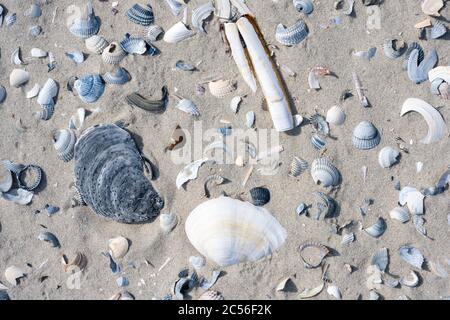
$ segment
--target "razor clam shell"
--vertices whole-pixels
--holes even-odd
[[[418,276],[416,272],[412,270],[411,270],[409,274],[406,276],[405,277],[401,277],[400,282],[400,284],[411,288],[416,287],[419,283],[420,281]]]
[[[301,42],[307,37],[308,33],[308,29],[306,25],[303,20],[298,20],[295,24],[289,27],[286,27],[281,23],[277,25],[276,30],[275,37],[277,41],[284,45],[289,46],[295,45]]]
[[[163,85],[162,89],[162,95],[161,99],[157,100],[150,100],[145,98],[136,92],[130,94],[126,96],[126,101],[129,105],[140,108],[147,111],[152,112],[160,112],[164,110],[167,103],[168,93],[167,87]]]
[[[256,206],[262,206],[266,204],[270,201],[270,190],[264,187],[256,187],[251,189],[250,190],[249,192],[251,197],[252,203]]]
[[[7,192],[1,193],[1,195],[5,200],[13,202],[17,204],[24,205],[26,205],[30,203],[33,197],[33,192],[28,191],[24,189],[11,189]]]
[[[136,24],[144,26],[148,26],[152,24],[154,21],[154,15],[153,10],[150,4],[143,5],[136,3],[128,10],[127,9],[126,15],[129,21],[130,21]]]
[[[234,81],[230,80],[216,80],[218,81],[213,81],[209,82],[208,86],[210,93],[214,96],[218,98],[222,98],[236,90],[236,84]]]
[[[181,170],[177,176],[176,181],[177,190],[178,189],[180,189],[184,184],[190,180],[197,178],[198,171],[201,166],[206,162],[208,161],[208,158],[203,158],[198,160],[194,161],[186,166]]]
[[[313,8],[313,4],[311,0],[293,0],[293,4],[295,8],[297,11],[308,15],[313,12],[314,6]]]
[[[182,41],[187,39],[191,37],[195,34],[195,32],[191,30],[181,21],[180,21],[167,30],[164,35],[163,40],[168,43],[172,43],[174,44]]]
[[[54,140],[54,147],[56,151],[59,158],[65,162],[69,162],[73,158],[74,154],[74,148],[76,141],[76,136],[74,131],[70,129],[63,129],[59,130],[55,133]]]
[[[126,70],[122,67],[118,67],[113,70],[114,71],[108,72],[106,72],[102,77],[105,82],[105,83],[109,84],[118,85],[122,85],[130,81],[131,77],[127,70]]]
[[[342,294],[339,288],[340,287],[338,287],[334,285],[329,285],[327,289],[327,293],[337,299],[340,300],[342,299]]]
[[[122,48],[120,44],[116,42],[112,42],[103,50],[102,54],[102,58],[105,63],[108,64],[116,65],[120,63],[124,58],[127,54]]]
[[[166,214],[164,213],[162,214],[160,214],[159,220],[161,229],[166,233],[168,233],[174,229],[178,222],[178,219],[176,215],[171,213]]]
[[[109,251],[111,255],[114,259],[122,259],[127,253],[129,249],[129,242],[125,237],[121,236],[117,236],[108,240],[108,245]]]
[[[337,106],[332,106],[327,112],[326,117],[326,121],[331,124],[338,126],[342,125],[345,121],[346,117],[344,110],[341,107]]]
[[[252,111],[250,111],[246,113],[246,125],[248,128],[252,128],[254,126],[255,122],[255,113]]]
[[[206,32],[203,26],[204,20],[206,20],[214,11],[214,7],[212,3],[213,2],[208,2],[204,4],[199,6],[192,11],[192,15],[191,19],[193,27],[197,29],[202,33],[206,33]]]
[[[215,291],[209,290],[205,291],[197,300],[224,300],[224,299],[223,295]]]
[[[423,261],[424,263],[424,258],[420,251],[414,247],[413,247],[409,245],[405,245],[405,246],[400,247],[398,252],[400,256],[405,262],[418,269],[422,269]]]
[[[36,189],[39,185],[41,181],[42,177],[42,170],[39,166],[35,165],[26,165],[20,172],[16,174],[17,179],[19,187],[20,188],[29,191]],[[27,173],[32,173],[34,178],[31,182],[27,181],[25,181],[25,177]]]
[[[101,36],[97,35],[93,35],[85,40],[85,45],[86,47],[89,51],[100,55],[107,46],[108,48],[109,43],[106,39]]]
[[[299,299],[307,299],[316,296],[321,293],[325,285],[325,282],[322,282],[320,285],[314,288],[308,289],[303,290],[298,296]]]
[[[371,149],[377,146],[381,142],[381,137],[377,129],[371,122],[367,121],[363,121],[358,124],[355,128],[353,132],[352,142],[354,146],[358,149],[362,150],[366,150]]]
[[[400,57],[407,49],[406,43],[400,40],[394,39],[387,39],[383,44],[383,49],[384,53],[388,58],[392,59],[396,59]]]
[[[388,168],[397,163],[400,154],[398,151],[391,147],[388,146],[381,149],[378,155],[378,162],[382,168]]]
[[[298,157],[294,157],[292,161],[290,166],[290,170],[289,175],[293,177],[296,177],[306,171],[309,165],[307,161],[303,159]]]
[[[320,135],[314,134],[311,138],[311,143],[316,150],[320,150],[324,148],[326,145],[326,141],[319,136]]]
[[[405,223],[410,220],[410,215],[407,209],[403,207],[397,207],[393,209],[392,209],[389,214],[391,218],[392,219]]]
[[[342,237],[341,244],[344,245],[348,245],[354,241],[355,239],[354,233],[347,233],[349,234],[344,234]]]
[[[28,81],[30,77],[29,73],[27,71],[20,69],[13,69],[11,73],[9,78],[10,86],[16,87],[17,88],[28,82]]]
[[[311,166],[311,175],[315,183],[323,185],[324,187],[337,186],[340,182],[340,174],[336,167],[331,163],[331,161],[325,158],[319,158],[314,160]]]
[[[385,220],[383,218],[379,217],[376,223],[375,223],[367,228],[364,228],[364,231],[369,235],[375,238],[377,238],[381,236],[385,231],[387,227]]]
[[[30,55],[33,57],[38,58],[42,58],[47,57],[48,54],[47,51],[45,51],[39,48],[32,48],[30,51]]]
[[[153,42],[157,41],[163,35],[164,31],[159,25],[149,25],[144,31],[143,35],[144,39],[149,40],[147,41]]]
[[[385,272],[389,263],[389,260],[388,249],[384,247],[380,249],[372,256],[371,261],[371,265],[376,266],[380,271]]]
[[[204,193],[205,197],[210,198],[210,194],[209,187],[211,184],[215,186],[217,186],[222,184],[225,182],[225,178],[217,174],[214,174],[209,176],[205,179],[204,186]]]
[[[4,273],[5,279],[12,285],[17,287],[19,280],[27,276],[24,271],[20,268],[15,266],[11,266],[7,268]]]
[[[419,84],[427,80],[428,80],[428,72],[437,64],[438,58],[437,52],[434,48],[428,53],[422,61],[419,60],[419,55],[420,53],[418,49],[413,49],[408,59],[407,70],[409,79],[415,83]]]
[[[316,268],[322,265],[324,260],[329,253],[329,251],[327,247],[317,242],[312,241],[308,241],[301,244],[298,249],[301,258],[305,267],[305,268],[309,269]],[[307,251],[311,251],[310,255],[306,255]]]
[[[0,104],[4,102],[6,98],[7,94],[6,90],[4,86],[0,85]]]
[[[38,239],[42,241],[49,242],[53,248],[60,248],[61,246],[57,238],[53,233],[47,232],[43,232],[38,235]]]

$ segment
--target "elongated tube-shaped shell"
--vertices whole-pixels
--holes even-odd
[[[231,52],[234,60],[243,79],[253,92],[256,92],[257,88],[256,80],[251,69],[250,65],[241,42],[237,25],[234,23],[225,23],[224,26],[225,34],[231,49]]]
[[[269,211],[261,207],[257,207],[249,203],[226,197],[220,197],[202,203],[191,212],[186,221],[185,230],[188,238],[194,247],[204,256],[221,266],[227,266],[248,261],[253,262],[271,254],[283,244],[286,238],[286,231],[272,215]]]
[[[260,32],[255,27],[256,23],[248,21],[250,17],[243,16],[239,19],[237,23],[239,31],[243,38],[255,72],[268,105],[268,109],[271,115],[274,126],[277,131],[286,131],[291,130],[294,126],[291,110],[286,97],[285,90],[280,80],[280,77],[275,67],[268,54],[264,41]]]

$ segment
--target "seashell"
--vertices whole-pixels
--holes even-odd
[[[48,53],[45,51],[41,49],[37,48],[32,48],[30,51],[30,55],[33,57],[38,58],[42,58],[47,57]]]
[[[378,300],[380,299],[380,295],[375,291],[374,290],[370,290],[369,293],[369,300]]]
[[[312,194],[318,198],[321,201],[316,203],[317,211],[315,215],[315,219],[318,221],[323,212],[324,214],[324,218],[329,218],[333,217],[336,209],[336,204],[334,199],[327,195],[322,192],[315,192]]]
[[[391,277],[387,277],[385,274],[383,278],[383,283],[387,286],[392,288],[396,288],[401,283],[398,280]]]
[[[423,12],[428,15],[433,16],[440,16],[439,12],[442,8],[444,5],[444,4],[443,0],[425,0],[421,2],[421,7]]]
[[[143,172],[144,166],[144,161],[129,132],[114,124],[101,124],[86,129],[76,142],[74,155],[75,161],[74,173],[75,179],[75,185],[85,202],[98,214],[123,223],[141,223],[146,222],[158,215],[164,203]]]
[[[29,191],[36,189],[39,185],[41,181],[42,177],[42,170],[39,166],[35,165],[27,165],[18,173],[16,173],[17,180],[18,182],[19,188]]]
[[[193,116],[196,117],[200,116],[200,113],[197,106],[191,100],[185,99],[181,99],[176,106],[176,108]]]
[[[429,71],[428,76],[430,82],[434,82],[435,80],[440,79],[448,83],[450,83],[450,66],[439,66]]]
[[[37,100],[38,104],[43,105],[54,104],[54,98],[57,96],[58,92],[58,85],[55,80],[49,78],[40,90],[39,93]]]
[[[340,174],[339,172],[328,159],[324,158],[319,158],[314,160],[311,166],[311,175],[315,183],[323,185],[325,188],[331,186],[337,186],[340,182]]]
[[[56,151],[59,158],[65,162],[69,162],[73,158],[74,152],[74,148],[76,141],[76,136],[74,131],[70,129],[64,129],[60,130],[57,130],[53,138],[54,142],[54,147]]]
[[[202,203],[193,210],[188,217],[185,224],[185,230],[188,238],[193,246],[204,256],[222,267],[248,261],[253,262],[271,254],[283,244],[286,238],[286,231],[271,214],[270,212],[263,208],[254,206],[250,203],[226,197],[220,197]]]
[[[0,163],[0,193],[8,192],[11,188],[13,183],[13,178],[10,170],[8,170],[6,166],[2,163]]]
[[[6,90],[4,86],[0,85],[0,104],[4,102],[6,98],[7,94]]]
[[[390,167],[398,161],[398,156],[399,158],[400,154],[398,151],[391,147],[388,146],[381,149],[378,155],[378,161],[381,167],[385,168],[389,168]]]
[[[345,122],[346,116],[343,109],[341,107],[337,106],[333,106],[327,111],[326,120],[328,123],[339,126],[343,124]]]
[[[348,245],[354,241],[355,237],[353,233],[347,233],[342,236],[341,244],[344,245]]]
[[[400,191],[399,196],[399,201],[400,205],[404,206],[406,204],[409,210],[412,214],[418,214],[420,215],[424,213],[424,209],[423,205],[424,195],[419,191],[415,188],[407,186]]]
[[[270,193],[269,189],[262,187],[256,187],[249,190],[251,196],[252,202],[255,206],[262,206],[266,204],[270,201]]]
[[[407,276],[403,277],[400,279],[400,283],[405,286],[410,287],[412,288],[417,286],[419,283],[419,278],[416,272],[412,270],[411,270],[409,274]]]
[[[115,65],[119,64],[127,54],[117,42],[112,42],[103,50],[102,54],[102,58],[105,63]]]
[[[124,257],[127,253],[129,249],[129,242],[126,238],[122,236],[119,236],[108,240],[108,245],[109,251],[111,255],[114,259],[120,259]]]
[[[338,287],[334,285],[329,285],[327,289],[327,293],[337,299],[340,300],[342,299],[342,295],[340,290],[339,287]]]
[[[126,34],[125,37],[120,43],[121,48],[127,53],[132,54],[140,54],[140,55],[144,54],[147,50],[147,46],[146,42],[142,39],[138,38],[134,38],[132,37],[128,34]]]
[[[100,75],[96,74],[89,74],[77,79],[74,83],[74,87],[78,94],[81,100],[85,103],[93,103],[97,101],[103,93],[105,89],[105,84]]]
[[[139,94],[135,92],[127,96],[126,97],[126,102],[130,105],[134,107],[138,107],[147,111],[154,112],[159,112],[164,111],[167,103],[168,93],[167,87],[163,85],[162,90],[162,95],[161,99],[155,100],[150,100],[143,97]]]
[[[49,102],[51,103],[41,105],[42,109],[37,115],[39,116],[37,117],[43,120],[48,120],[53,116],[54,112],[54,102]]]
[[[209,184],[213,184],[216,186],[220,185],[224,183],[225,183],[226,179],[219,175],[215,174],[209,176],[205,179],[204,186],[204,193],[205,197],[210,198],[210,194],[209,187],[208,189]]]
[[[361,150],[367,150],[376,147],[379,143],[381,139],[380,135],[377,129],[371,122],[367,121],[362,121],[354,128],[352,140],[354,147]]]
[[[118,286],[119,287],[125,287],[129,285],[129,281],[128,278],[121,276],[123,277],[120,277],[116,279],[116,283]]]
[[[13,202],[17,204],[24,205],[26,205],[30,203],[33,197],[33,192],[28,191],[24,189],[11,189],[7,192],[5,192],[1,194],[1,195],[5,200]]]
[[[17,65],[24,65],[27,64],[23,62],[21,58],[21,54],[20,47],[18,47],[18,48],[14,50],[11,56],[11,63]]]
[[[311,241],[307,241],[300,245],[298,250],[301,258],[305,267],[305,268],[309,269],[316,268],[322,265],[323,261],[329,253],[329,251],[327,247],[319,243]]]
[[[174,229],[178,222],[178,219],[176,215],[171,213],[167,214],[160,214],[159,220],[161,229],[166,233],[168,233]]]
[[[364,93],[364,89],[362,85],[361,81],[356,72],[353,72],[352,75],[353,80],[354,84],[361,106],[365,108],[370,107],[370,103]]]
[[[20,280],[26,277],[27,276],[23,270],[18,267],[14,266],[11,266],[6,269],[4,274],[5,276],[5,278],[11,285],[16,286],[19,284]]]
[[[298,296],[299,299],[306,299],[311,298],[320,294],[323,289],[325,285],[325,282],[322,282],[320,285],[314,288],[308,288],[302,291]]]
[[[206,290],[198,299],[199,300],[224,300],[224,299],[223,295],[215,291],[210,290]]]
[[[248,128],[252,128],[254,126],[255,122],[255,113],[252,111],[250,111],[246,113],[246,125]]]
[[[49,242],[52,247],[59,248],[61,247],[59,242],[57,238],[53,233],[47,232],[43,232],[38,235],[38,240],[46,242]]]
[[[59,211],[61,209],[58,207],[54,206],[47,204],[46,203],[45,208],[47,212],[48,216],[51,216]]]
[[[389,263],[389,260],[388,249],[384,247],[380,249],[372,256],[371,261],[371,265],[377,267],[379,271],[384,272],[385,272]]]
[[[9,78],[10,84],[10,86],[16,87],[17,88],[28,82],[29,78],[30,77],[28,72],[24,70],[20,69],[13,69],[10,75],[10,80]]]
[[[431,271],[436,275],[441,278],[448,278],[449,275],[445,268],[438,262],[429,261],[428,264],[430,268]]]
[[[151,42],[155,42],[156,41],[163,35],[164,31],[161,26],[155,25],[149,25],[144,31],[143,38]]]
[[[191,30],[181,21],[180,21],[167,30],[164,35],[163,40],[168,43],[177,43],[187,39],[191,37],[195,34],[195,32]]]
[[[79,38],[86,39],[98,33],[100,26],[100,22],[99,18],[95,14],[91,2],[88,2],[86,6],[86,12],[81,16],[74,19],[72,23],[69,27],[69,31],[74,35]]]
[[[307,170],[308,166],[308,162],[307,161],[303,159],[298,157],[294,157],[292,161],[290,166],[290,170],[289,175],[293,177],[296,177],[303,173],[303,172]]]
[[[355,56],[369,61],[375,56],[377,49],[376,47],[372,47],[365,51],[357,51],[353,52],[354,57]]]
[[[388,58],[392,59],[396,59],[400,57],[406,51],[407,47],[405,42],[400,40],[394,39],[387,39],[383,44],[383,49],[384,53]]]
[[[410,217],[409,213],[407,209],[402,207],[397,207],[393,209],[389,212],[391,219],[393,219],[401,222],[404,223],[408,221],[409,221]]]
[[[193,65],[182,60],[178,60],[175,65],[176,68],[183,71],[192,71],[190,72],[197,70],[197,68]]]
[[[303,118],[300,114],[297,114],[293,116],[294,124],[295,127],[299,127],[303,122],[304,119]]]
[[[316,150],[320,150],[324,148],[326,145],[326,141],[319,136],[320,135],[314,134],[311,138],[311,143]]]
[[[301,202],[297,207],[295,211],[296,211],[296,214],[300,216],[303,213],[307,211],[308,207],[304,202]]]
[[[179,190],[184,184],[190,180],[196,179],[197,177],[198,171],[201,166],[207,161],[208,161],[208,158],[204,158],[194,161],[186,166],[181,170],[177,176],[176,181],[176,185]]]
[[[236,83],[231,80],[218,80],[216,81],[210,81],[208,85],[210,93],[214,96],[220,98],[222,98],[234,91],[236,90]]]
[[[440,38],[446,34],[447,33],[447,29],[445,25],[445,24],[440,21],[436,21],[432,28],[426,30],[430,30],[429,37],[431,39],[436,39]]]
[[[406,245],[399,248],[399,254],[402,259],[407,263],[416,268],[421,269],[424,261],[424,257],[423,256],[419,250],[411,246],[407,245]]]
[[[167,5],[168,5],[170,10],[174,16],[178,16],[179,15],[183,8],[184,0],[165,0]]]
[[[192,15],[191,19],[193,27],[197,29],[202,33],[206,33],[203,26],[203,22],[214,12],[214,7],[212,3],[213,2],[208,2],[204,4],[199,6],[192,11]]]
[[[371,236],[375,238],[377,238],[381,236],[385,231],[387,227],[385,220],[383,218],[379,217],[376,223],[375,223],[367,228],[364,228],[364,231]]]
[[[88,50],[93,53],[98,54],[102,54],[103,50],[108,47],[109,44],[107,40],[101,36],[97,35],[93,35],[85,40],[85,45]]]
[[[290,277],[286,277],[282,279],[276,287],[275,290],[278,292],[285,291],[288,283],[292,281]]]
[[[299,12],[309,15],[313,10],[314,9],[313,4],[311,0],[293,0],[293,4],[296,10]]]
[[[12,161],[8,160],[1,160],[1,162],[6,169],[17,175],[18,174],[23,170],[25,169],[25,165],[21,164],[13,163]]]
[[[204,258],[200,256],[190,256],[189,258],[189,262],[194,268],[196,270],[202,269],[205,266],[206,262]]]
[[[131,80],[131,77],[127,71],[122,67],[118,67],[113,70],[115,71],[105,73],[102,77],[106,84],[121,85],[122,85],[126,83]]]
[[[17,17],[16,13],[13,13],[9,14],[9,15],[5,17],[5,24],[7,27],[11,27],[12,25],[16,23],[17,19]]]
[[[42,27],[37,25],[35,26],[33,26],[29,28],[29,34],[34,37],[35,37],[39,36],[42,32]]]
[[[427,237],[427,231],[425,227],[424,228],[425,220],[422,216],[418,215],[414,215],[413,218],[413,224],[416,230],[422,235],[426,237]]]
[[[329,133],[329,128],[328,124],[323,116],[317,113],[314,114],[314,115],[309,118],[310,122],[313,126],[316,131],[324,135],[328,135]]]
[[[24,14],[26,17],[37,18],[41,16],[42,12],[40,5],[33,3],[30,7],[30,8],[25,11]]]
[[[85,256],[81,253],[80,252],[76,252],[73,258],[69,259],[66,255],[63,254],[61,258],[61,263],[63,267],[64,272],[69,273],[71,273],[83,270],[86,266],[87,264],[87,260]]]
[[[77,65],[78,65],[84,62],[85,58],[83,52],[82,52],[78,50],[76,51],[70,52],[66,52],[65,55],[70,59]]]
[[[284,45],[289,46],[295,45],[301,42],[307,37],[308,33],[308,29],[306,25],[303,20],[298,20],[295,24],[289,27],[286,27],[281,23],[277,25],[275,37],[277,41]]]
[[[129,9],[126,13],[127,18],[132,22],[143,26],[147,26],[151,25],[154,21],[154,15],[153,10],[150,4],[143,5],[136,3]]]
[[[48,72],[49,72],[55,68],[56,66],[56,60],[54,54],[52,52],[48,52],[49,63],[47,64],[48,68]]]
[[[409,79],[417,84],[420,84],[428,79],[428,73],[436,64],[438,60],[437,50],[433,49],[424,57],[422,61],[420,59],[420,52],[418,49],[414,49],[410,53],[407,64],[407,70]]]
[[[233,112],[236,113],[238,112],[240,103],[242,102],[242,98],[239,96],[235,96],[237,97],[233,97],[230,103],[230,107]]]
[[[438,141],[444,137],[447,127],[440,113],[434,108],[431,105],[420,99],[414,98],[408,98],[404,103],[401,110],[400,117],[411,111],[415,111],[422,115],[426,122],[428,126],[428,130],[427,134],[424,138],[419,141],[422,143],[427,144]]]

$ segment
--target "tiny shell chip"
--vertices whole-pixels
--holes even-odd
[[[178,222],[178,219],[176,215],[171,213],[167,214],[160,214],[160,226],[163,231],[167,233],[168,233],[174,229]]]
[[[111,253],[114,258],[117,259],[123,258],[125,256],[129,249],[129,243],[127,239],[126,238],[122,236],[118,236],[118,237],[113,238],[108,241],[108,246]]]
[[[249,111],[248,113],[247,111],[246,118],[246,125],[248,128],[252,128],[254,126],[255,120],[255,113],[253,111]]]
[[[7,95],[6,90],[4,86],[0,85],[0,104],[3,103],[6,98]]]

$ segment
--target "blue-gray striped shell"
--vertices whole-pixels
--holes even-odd
[[[105,89],[105,84],[103,80],[100,75],[96,74],[91,74],[81,77],[83,78],[78,79],[74,82],[74,86],[81,100],[86,103],[92,103],[96,101],[100,98],[103,93]]]
[[[354,147],[361,150],[366,150],[371,149],[375,147],[380,143],[381,137],[377,129],[371,122],[367,121],[362,121],[354,128],[352,140]]]
[[[54,133],[53,137],[54,143],[54,147],[56,151],[59,158],[65,162],[69,162],[73,158],[74,152],[74,148],[76,141],[76,136],[74,130],[68,129],[61,129],[63,130],[58,130]]]
[[[419,55],[418,59],[419,63],[423,60],[424,56],[424,53],[422,48],[417,42],[413,42],[409,44],[404,56],[403,66],[402,64],[402,66],[403,70],[407,70],[408,65],[408,61],[411,54],[414,49],[416,49],[419,51]]]
[[[16,173],[16,177],[18,182],[19,188],[29,191],[35,190],[40,184],[42,179],[42,170],[39,166],[35,165],[26,165],[20,172]]]
[[[7,94],[6,90],[4,86],[0,85],[0,104],[3,103],[6,98]]]
[[[383,218],[379,217],[377,221],[372,225],[367,228],[364,229],[365,232],[369,235],[375,238],[377,238],[381,236],[385,231],[387,227],[385,220]]]
[[[406,43],[403,41],[395,39],[389,39],[384,42],[383,47],[384,54],[389,58],[392,59],[396,59],[400,57],[407,49]]]
[[[264,187],[256,187],[251,189],[250,190],[250,196],[251,194],[252,203],[257,206],[262,206],[266,204],[270,201],[270,190]]]
[[[100,26],[100,22],[99,18],[95,14],[91,2],[87,2],[86,11],[83,15],[79,17],[74,19],[72,23],[69,27],[69,31],[74,35],[82,39],[86,39],[98,33]]]
[[[54,112],[55,105],[53,101],[52,101],[47,104],[43,104],[41,105],[42,109],[38,114],[40,119],[43,120],[49,120],[53,116]]]
[[[425,29],[427,30],[427,39],[437,39],[442,37],[447,33],[447,29],[444,23],[440,21],[436,21],[432,28]]]
[[[311,0],[293,0],[293,4],[295,8],[297,11],[308,15],[308,14],[312,13],[314,8]]]
[[[293,25],[289,27],[286,27],[281,23],[277,25],[275,37],[277,41],[286,46],[291,46],[299,43],[307,37],[308,33],[308,29],[306,25],[303,20],[299,20]]]
[[[122,85],[130,81],[131,77],[127,71],[122,67],[117,67],[114,71],[108,72],[103,75],[103,79],[107,84]]]
[[[74,170],[75,180],[75,185],[84,200],[94,212],[105,217],[124,223],[140,223],[147,222],[158,215],[164,204],[163,200],[154,189],[151,183],[144,174],[144,161],[129,132],[113,124],[102,124],[86,129],[75,144],[75,166]]]
[[[134,4],[126,13],[127,18],[132,22],[143,26],[147,26],[151,25],[154,21],[154,17],[153,10],[150,4],[143,6],[139,4]]]
[[[121,48],[126,52],[130,54],[140,54],[140,55],[144,54],[147,50],[147,45],[145,41],[145,40],[138,38],[131,37],[130,34],[126,33],[124,38],[120,43]]]
[[[420,61],[421,53],[419,49],[413,49],[408,59],[407,68],[408,75],[409,79],[417,84],[422,83],[428,79],[428,72],[437,64],[438,58],[437,51],[433,48],[423,59],[423,61]]]
[[[36,37],[40,35],[42,31],[42,27],[38,25],[36,25],[29,28],[29,33],[31,36]]]
[[[17,14],[15,13],[13,13],[11,14],[7,16],[6,15],[5,21],[5,25],[8,27],[10,27],[16,23],[17,19]]]
[[[311,143],[316,150],[320,150],[324,148],[326,145],[326,141],[321,137],[317,134],[314,134],[311,138]]]

